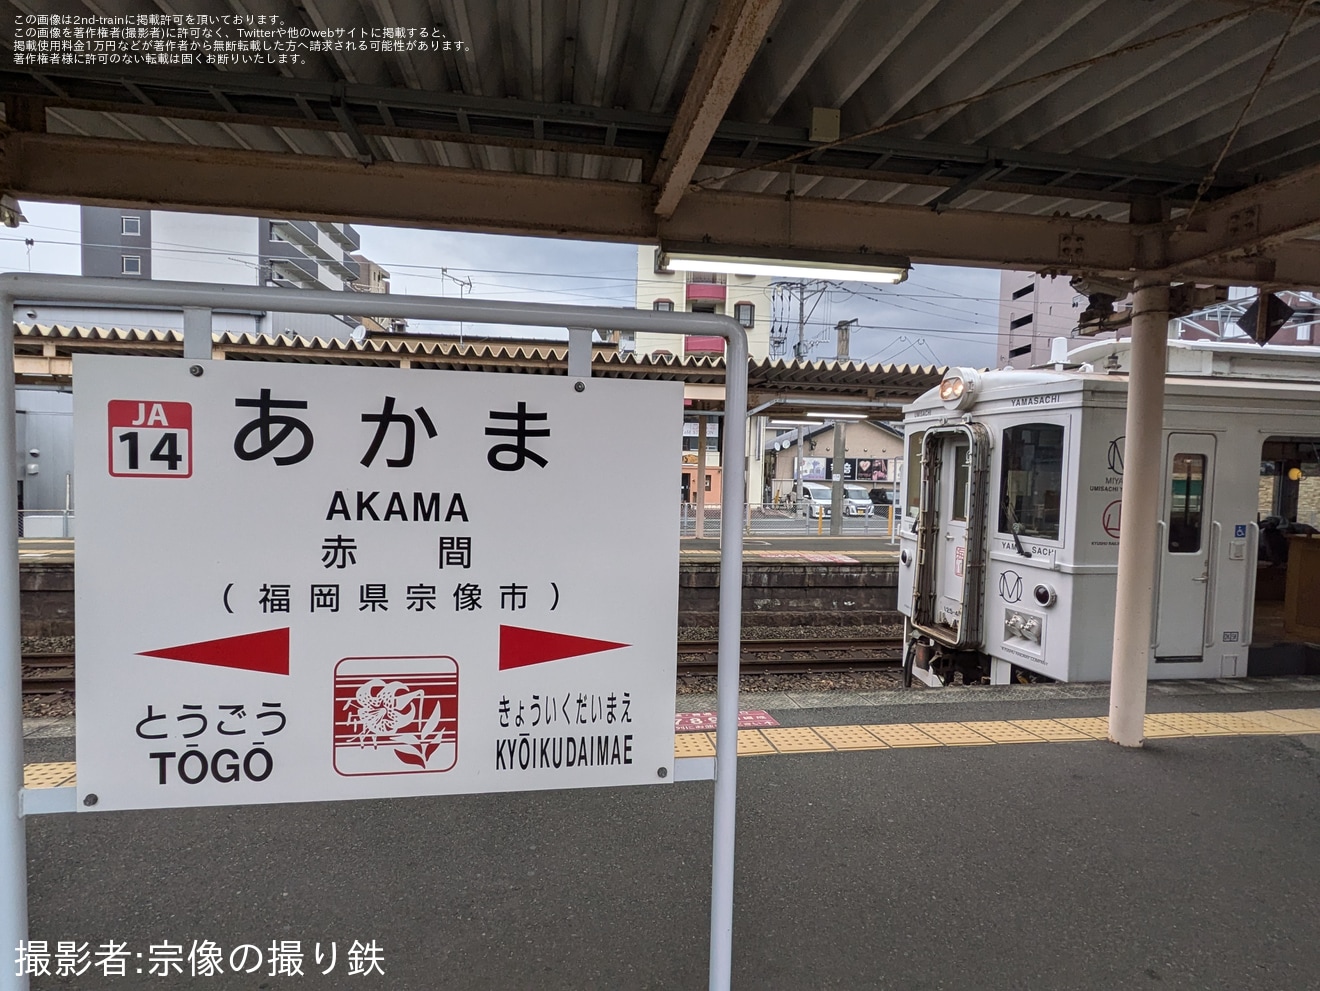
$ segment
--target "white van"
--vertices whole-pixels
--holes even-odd
[[[822,511],[824,518],[828,519],[831,515],[831,487],[817,482],[804,481],[800,483],[800,487],[798,499],[798,508],[799,514],[814,519],[821,515]]]
[[[802,482],[799,500],[799,513],[814,519],[821,515],[827,519],[831,517],[832,485],[816,482]],[[844,516],[871,516],[873,512],[873,505],[868,492],[862,485],[849,483],[844,485],[842,505]]]
[[[843,512],[845,516],[872,516],[874,511],[874,505],[866,488],[859,484],[845,484],[843,494]]]

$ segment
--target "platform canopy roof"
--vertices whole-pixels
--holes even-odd
[[[230,361],[263,361],[551,375],[567,375],[568,344],[545,340],[473,339],[407,334],[384,335],[359,341],[239,333],[213,333],[213,357]],[[811,411],[864,413],[878,419],[901,419],[901,405],[912,401],[938,383],[946,370],[935,366],[760,359],[749,363],[749,403],[767,416],[796,416]],[[176,330],[16,324],[15,367],[18,382],[28,385],[64,385],[72,382],[74,354],[101,354],[183,357],[184,335]],[[614,344],[593,347],[592,376],[684,382],[687,409],[694,412],[722,411],[727,364],[722,354],[685,355],[621,353]]]
[[[1320,277],[1320,1],[1300,0],[400,0],[7,0],[0,37],[16,49],[0,76],[6,123],[0,187],[19,197],[655,243],[694,243],[799,256],[823,252],[1121,277],[1144,271],[1180,280],[1316,287]],[[267,29],[297,29],[319,45],[289,63],[252,64],[257,54],[229,44],[194,66],[35,64],[40,14],[156,15],[167,41],[202,15]],[[239,23],[220,24],[221,40],[239,41]]]

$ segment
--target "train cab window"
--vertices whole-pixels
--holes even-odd
[[[954,454],[954,480],[953,499],[951,509],[951,519],[955,521],[966,522],[968,518],[968,493],[970,477],[970,450],[968,445],[964,444],[955,445]]]
[[[1197,553],[1201,550],[1202,530],[1202,504],[1206,457],[1199,454],[1175,454],[1171,467],[1168,530],[1168,552],[1173,553]]]
[[[906,489],[906,515],[910,518],[914,518],[918,515],[920,507],[924,430],[909,434],[907,456],[904,472],[904,482]]]
[[[1014,533],[1038,539],[1059,540],[1063,473],[1064,427],[1056,424],[1033,423],[1011,427],[1003,432],[1002,459],[998,530],[1003,533]]]

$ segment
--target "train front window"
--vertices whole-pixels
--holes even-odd
[[[1002,533],[1014,533],[1031,538],[1059,540],[1063,473],[1064,427],[1056,424],[1033,423],[1011,427],[1003,432],[998,530]]]
[[[1202,521],[1202,505],[1206,460],[1203,454],[1175,454],[1171,468],[1168,531],[1168,551],[1172,553],[1198,553],[1201,547]]]
[[[953,499],[950,518],[955,521],[966,522],[968,518],[968,492],[970,477],[970,450],[967,444],[959,444],[954,447],[954,486]]]

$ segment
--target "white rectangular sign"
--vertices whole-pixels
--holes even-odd
[[[75,445],[79,531],[76,555],[79,808],[95,810],[281,802],[672,782],[677,611],[682,384],[607,380],[557,377],[79,355],[75,360]]]

